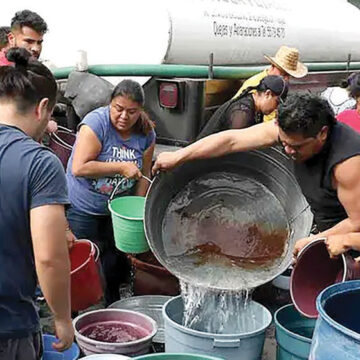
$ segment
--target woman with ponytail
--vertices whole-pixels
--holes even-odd
[[[150,177],[151,166],[155,143],[155,134],[153,125],[143,108],[145,100],[143,90],[140,84],[131,80],[123,80],[114,89],[109,106],[99,108],[87,114],[80,124],[76,142],[67,166],[67,177],[71,206],[68,210],[67,217],[71,228],[77,238],[86,238],[92,240],[100,247],[101,261],[106,282],[105,299],[107,305],[119,299],[119,287],[121,283],[126,282],[130,272],[126,256],[115,248],[113,236],[111,218],[107,207],[108,199],[116,188],[116,196],[132,195],[145,196],[149,183],[142,176]]]
[[[247,87],[239,97],[230,100],[218,108],[206,124],[200,133],[197,139],[200,139],[214,133],[230,129],[242,129],[263,122],[263,116],[272,113],[278,106],[280,101],[285,100],[288,90],[288,86],[286,82],[281,76],[269,75],[262,79],[260,83],[255,87]]]
[[[52,345],[59,350],[64,350],[71,346],[74,334],[70,314],[70,268],[66,238],[66,223],[64,205],[68,203],[65,175],[59,160],[51,151],[39,144],[38,140],[42,137],[50,118],[56,100],[57,84],[50,71],[38,61],[30,58],[30,54],[25,49],[13,48],[7,52],[7,57],[14,65],[0,67],[0,241],[0,359],[15,360],[39,360],[42,355],[42,340],[37,310],[34,302],[36,285],[38,280],[48,305],[54,314],[55,328],[59,343]]]

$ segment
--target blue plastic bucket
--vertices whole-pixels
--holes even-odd
[[[256,329],[245,333],[233,334],[216,334],[199,331],[188,328],[182,325],[184,309],[182,297],[178,296],[171,299],[163,306],[163,313],[165,328],[165,353],[179,353],[200,354],[223,358],[229,360],[237,360],[241,359],[252,360],[257,360],[261,359],[265,338],[265,331],[271,323],[272,319],[271,313],[263,306],[251,300],[247,306],[255,318],[253,319]]]
[[[275,312],[274,317],[276,331],[277,351],[276,360],[297,360],[308,359],[310,351],[312,337],[316,321],[315,319],[306,318],[300,314],[292,304],[290,304],[282,307]]]
[[[55,350],[52,346],[52,344],[58,342],[58,340],[55,336],[47,334],[44,334],[43,336],[44,352],[42,360],[75,360],[79,358],[80,352],[79,348],[74,342],[71,347],[63,352],[59,352]]]
[[[317,308],[319,315],[314,332],[309,359],[314,360],[330,360],[347,359],[358,360],[360,357],[360,313],[359,309],[360,299],[360,280],[355,280],[336,284],[329,287],[321,292],[316,301]]]

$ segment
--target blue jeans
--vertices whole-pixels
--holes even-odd
[[[119,290],[120,284],[129,281],[130,275],[130,266],[126,255],[115,247],[111,217],[110,216],[90,215],[73,208],[69,207],[67,211],[67,217],[70,227],[74,234],[79,239],[87,239],[95,243],[100,248],[100,259],[105,280],[105,302],[107,306],[120,299]]]

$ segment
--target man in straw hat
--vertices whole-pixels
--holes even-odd
[[[297,78],[301,78],[307,75],[308,71],[307,67],[299,61],[299,52],[296,48],[292,48],[287,46],[281,46],[274,57],[271,57],[267,55],[263,56],[271,63],[270,67],[266,69],[260,73],[253,76],[244,82],[242,86],[239,90],[234,97],[235,98],[239,97],[244,90],[249,87],[256,87],[265,76],[272,75],[278,75],[283,77],[285,81],[289,81],[290,76]],[[273,120],[276,116],[276,109],[270,114],[265,116],[263,121],[268,121]]]

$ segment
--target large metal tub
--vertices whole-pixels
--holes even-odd
[[[292,252],[295,241],[309,234],[312,223],[312,213],[292,172],[292,161],[278,149],[273,148],[262,150],[231,154],[220,158],[199,160],[186,163],[170,172],[161,173],[155,178],[148,191],[145,207],[145,231],[150,247],[161,264],[176,276],[184,281],[201,286],[219,289],[235,290],[244,287],[244,283],[251,287],[258,286],[271,280],[287,269],[292,259]],[[288,243],[281,260],[271,266],[245,269],[238,266],[224,267],[205,262],[199,263],[190,258],[181,257],[181,261],[177,261],[176,256],[169,256],[167,249],[168,244],[164,244],[162,228],[164,217],[170,202],[191,180],[205,176],[211,172],[226,172],[241,175],[262,184],[277,199],[284,211],[289,230]]]

